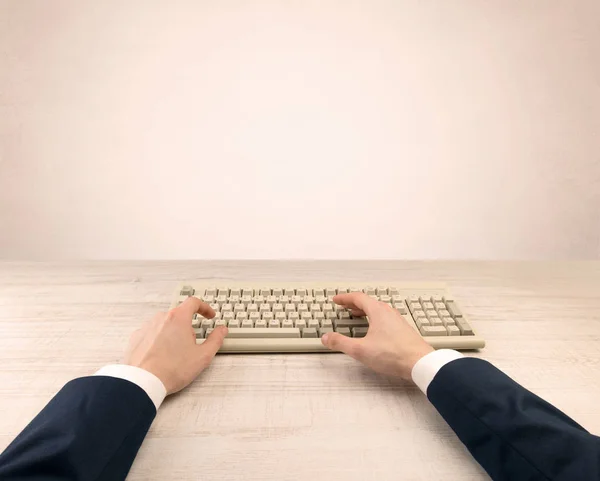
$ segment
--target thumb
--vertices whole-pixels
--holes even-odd
[[[203,343],[197,346],[200,355],[199,356],[204,362],[205,367],[209,363],[216,354],[219,349],[223,343],[223,341],[229,331],[225,326],[220,326],[213,331],[206,339]]]
[[[323,335],[321,339],[323,344],[331,350],[340,351],[354,358],[358,358],[357,357],[360,341],[357,339],[353,339],[341,334],[337,333],[328,333]]]

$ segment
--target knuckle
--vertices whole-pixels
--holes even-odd
[[[176,308],[172,308],[174,309],[171,309],[165,314],[164,318],[165,322],[171,322],[175,320],[177,316],[177,312]]]

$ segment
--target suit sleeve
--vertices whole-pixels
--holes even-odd
[[[101,376],[94,376],[73,380],[64,387],[17,437],[0,456],[0,478],[4,481],[58,481],[77,480],[112,481],[125,479],[141,444],[156,414],[156,407],[142,388],[126,380]]]
[[[426,390],[428,398],[476,459],[494,480],[527,481],[547,480],[568,481],[600,480],[600,438],[591,434],[559,410],[524,388],[486,361],[470,358],[463,358],[451,362],[442,367]]]

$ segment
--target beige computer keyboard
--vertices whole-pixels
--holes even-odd
[[[217,313],[215,319],[207,319],[195,314],[192,325],[196,333],[197,343],[201,343],[214,328],[221,325],[228,326],[229,333],[219,352],[328,352],[319,339],[324,333],[334,331],[350,337],[365,337],[369,323],[367,317],[356,317],[332,301],[333,295],[344,292],[362,291],[397,310],[423,337],[433,348],[472,349],[484,348],[485,341],[477,335],[455,300],[441,284],[415,284],[381,283],[374,287],[357,284],[327,283],[316,285],[304,283],[270,283],[265,287],[229,282],[215,284],[204,281],[183,283],[177,288],[171,306],[175,307],[188,297],[193,295],[207,302]]]

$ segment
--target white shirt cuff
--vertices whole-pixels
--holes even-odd
[[[135,384],[145,391],[155,406],[157,411],[167,394],[165,387],[158,377],[151,373],[143,369],[128,365],[107,365],[96,372],[94,376],[105,376],[123,379]]]
[[[446,349],[441,349],[428,354],[419,360],[413,367],[411,374],[413,381],[426,396],[428,387],[440,369],[451,361],[464,357],[462,354],[454,350]]]

